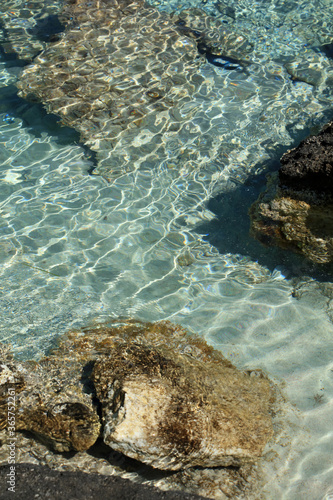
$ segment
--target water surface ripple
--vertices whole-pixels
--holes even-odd
[[[222,17],[226,23],[247,32],[254,45],[253,62],[257,64],[246,74],[228,72],[207,63],[200,68],[211,94],[197,103],[199,112],[191,115],[197,142],[191,137],[193,148],[207,157],[201,168],[192,168],[172,151],[170,155],[113,176],[88,175],[94,165],[75,135],[68,137],[68,129],[62,129],[35,104],[27,104],[17,98],[14,86],[22,63],[2,52],[0,62],[0,233],[1,341],[11,343],[17,357],[37,359],[51,347],[58,336],[73,328],[102,321],[110,317],[133,317],[146,321],[169,319],[197,332],[238,366],[262,368],[283,387],[284,394],[297,408],[297,424],[286,429],[285,450],[277,447],[275,458],[264,466],[267,481],[263,494],[268,499],[330,499],[333,495],[333,362],[332,287],[327,276],[322,283],[301,276],[315,271],[299,257],[271,249],[261,249],[259,257],[255,253],[258,246],[245,235],[244,206],[239,214],[232,201],[243,202],[240,193],[253,189],[257,174],[275,166],[280,154],[330,117],[332,102],[332,60],[319,48],[329,43],[332,23],[332,4],[323,0],[308,2],[250,2],[244,0],[226,5],[222,2],[199,4],[208,14]],[[318,86],[291,79],[284,65],[306,59],[318,69],[321,78]],[[208,200],[216,199],[224,206],[217,223]],[[177,8],[172,2],[151,2],[166,13]],[[1,1],[0,10],[5,11],[14,2]],[[242,239],[243,251],[239,252],[236,242]],[[182,8],[193,7],[193,3],[183,1]],[[214,161],[210,161],[210,155],[216,144]],[[188,140],[185,126],[181,140]],[[225,254],[217,249],[225,247],[229,249]]]

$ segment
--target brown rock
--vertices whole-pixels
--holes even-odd
[[[203,340],[191,354],[186,354],[178,347],[179,338],[168,337],[168,347],[154,344],[154,338],[150,342],[141,338],[117,344],[110,355],[101,357],[94,366],[93,379],[98,397],[102,403],[103,411],[104,441],[113,448],[131,457],[161,469],[177,470],[184,467],[199,466],[207,467],[237,465],[254,461],[262,455],[265,445],[273,433],[270,412],[272,394],[269,382],[263,375],[255,376],[240,372],[214,350],[203,363],[202,358],[208,347]],[[188,344],[191,347],[191,339],[187,338]]]
[[[26,410],[21,418],[20,428],[32,432],[58,452],[71,451],[71,450],[80,451],[89,449],[96,441],[99,435],[101,425],[97,413],[87,406],[79,402],[65,402],[47,406],[39,405],[32,409]]]
[[[66,371],[70,371],[71,364],[64,358],[60,360],[47,358],[38,363],[33,362],[19,363],[12,358],[8,351],[1,347],[2,361],[0,368],[0,430],[8,427],[8,412],[9,402],[13,406],[14,422],[15,431],[21,430],[28,431],[34,434],[56,451],[79,451],[88,449],[93,445],[99,436],[101,424],[96,409],[92,404],[91,397],[83,393],[80,381],[82,367],[76,366],[76,373],[70,375],[70,379],[65,376]],[[13,403],[9,396],[13,398]]]
[[[136,480],[147,481],[146,473],[150,468],[119,454],[119,450],[152,466],[179,471],[161,480],[161,471],[154,473],[150,482],[164,488],[176,488],[218,499],[232,496],[236,498],[250,498],[258,486],[258,469],[256,464],[273,432],[271,414],[276,412],[275,390],[261,372],[241,372],[203,340],[168,322],[142,323],[135,321],[123,321],[100,325],[94,328],[71,332],[60,339],[59,344],[47,357],[38,362],[17,363],[7,352],[2,357],[3,364],[11,365],[10,374],[19,373],[21,377],[16,400],[16,430],[30,430],[29,434],[17,432],[17,462],[38,461],[56,468],[81,469],[110,474],[124,474],[128,471],[137,472]],[[98,438],[101,423],[104,427],[104,439],[114,450],[102,443],[97,444],[93,453],[84,453]],[[8,432],[0,429],[0,453],[7,460]],[[52,454],[51,449],[58,451],[81,451],[68,460],[57,454]],[[4,384],[9,379],[4,369],[0,374],[0,388],[5,395]],[[220,464],[237,466],[232,468],[205,468]],[[96,411],[96,403],[101,405],[102,423]],[[190,468],[191,465],[203,465],[200,469]]]

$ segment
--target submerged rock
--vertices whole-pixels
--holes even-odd
[[[37,435],[40,439],[48,444],[56,451],[60,452],[69,451],[81,451],[89,449],[96,441],[99,435],[101,425],[97,412],[80,402],[76,401],[70,401],[61,403],[53,404],[50,402],[46,405],[36,405],[36,407],[23,410],[23,414],[20,419],[20,429],[29,431]]]
[[[0,371],[0,393],[3,397],[3,414],[7,409],[8,379],[13,380],[12,374],[17,374],[16,415],[17,463],[28,462],[46,464],[53,468],[86,471],[130,476],[137,481],[147,481],[163,488],[195,492],[217,500],[228,498],[254,498],[259,479],[258,461],[273,434],[272,416],[278,411],[275,397],[280,395],[266,377],[259,371],[240,371],[202,339],[169,322],[149,323],[123,321],[100,325],[94,328],[71,332],[61,338],[56,348],[40,362],[16,362],[5,349],[1,350],[2,365],[10,368]],[[0,432],[0,461],[7,462],[7,450],[10,440],[5,423]],[[77,452],[68,458],[49,450]],[[94,444],[99,436],[103,436],[106,445],[99,440]]]
[[[242,373],[221,357],[220,363],[202,362],[194,356],[178,352],[170,348],[155,347],[134,342],[119,345],[107,356],[97,361],[92,372],[98,397],[102,403],[104,431],[104,441],[118,451],[158,468],[175,470],[186,467],[200,466],[207,467],[237,465],[254,461],[260,457],[267,442],[273,434],[270,412],[271,392],[269,381],[264,377]]]
[[[250,208],[251,226],[251,234],[265,244],[275,244],[302,254],[314,262],[322,264],[332,262],[333,257],[333,123],[332,121],[316,136],[309,137],[296,148],[287,152],[281,159],[281,167],[278,174],[270,176],[266,190]]]
[[[159,157],[177,156],[184,153],[184,138],[175,152],[175,136],[190,122],[194,96],[207,95],[205,78],[198,71],[206,59],[198,53],[198,42],[215,54],[246,59],[251,48],[244,37],[233,33],[219,21],[208,16],[198,9],[189,9],[180,15],[171,16],[155,9],[142,1],[118,0],[98,0],[88,1],[79,0],[66,2],[60,19],[67,27],[60,40],[51,45],[33,60],[33,64],[25,68],[18,84],[20,90],[19,95],[25,98],[42,102],[48,111],[61,117],[62,123],[79,131],[83,142],[96,152],[101,166],[117,172],[132,168],[134,162],[155,161]],[[190,146],[191,161],[207,161],[206,156],[198,150],[194,156],[192,144],[195,137],[190,134],[187,140]]]
[[[270,413],[274,398],[270,383],[262,374],[244,373],[238,370],[218,352],[209,347],[203,340],[188,335],[186,331],[170,323],[142,324],[128,322],[119,327],[103,327],[86,332],[67,335],[52,355],[38,363],[24,363],[21,370],[22,386],[17,398],[17,429],[31,431],[57,451],[85,450],[94,444],[99,435],[101,424],[105,443],[131,457],[158,468],[175,470],[198,465],[203,467],[237,465],[254,461],[262,455],[265,446],[273,433]],[[96,409],[101,405],[103,419],[101,423]],[[5,392],[5,380],[0,389]]]
[[[0,429],[7,427],[8,405],[8,396],[12,395],[15,401],[13,405],[15,416],[15,430],[30,431],[57,452],[86,450],[94,444],[99,436],[101,424],[96,409],[92,404],[91,397],[84,393],[80,384],[81,371],[78,369],[71,373],[71,382],[67,381],[65,376],[66,370],[70,370],[70,363],[68,359],[55,360],[46,358],[39,363],[16,363],[7,352],[1,347],[1,356],[2,360],[0,378]]]

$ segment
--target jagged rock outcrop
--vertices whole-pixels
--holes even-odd
[[[266,190],[259,197],[250,209],[251,225],[251,234],[265,244],[275,244],[302,254],[314,262],[321,264],[332,262],[333,256],[333,121],[323,128],[317,136],[312,136],[302,141],[298,147],[287,152],[281,159],[281,166],[279,173],[269,177]]]
[[[315,192],[318,197],[332,195],[333,191],[333,122],[329,122],[318,135],[311,136],[301,142],[299,146],[291,150],[282,156],[281,161],[281,167],[279,171],[279,184],[282,189],[291,189],[297,192],[302,191],[306,191]]]

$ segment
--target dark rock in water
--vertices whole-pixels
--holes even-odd
[[[333,258],[333,124],[332,121],[316,136],[312,136],[301,142],[298,147],[287,152],[281,159],[281,167],[278,174],[270,177],[266,190],[250,208],[251,234],[265,244],[275,244],[302,254],[316,263],[323,264],[332,262]]]
[[[319,195],[326,193],[333,193],[333,122],[331,122],[316,136],[311,136],[301,142],[299,146],[289,151],[281,157],[281,166],[279,173],[280,186],[297,191],[307,190],[316,192]]]
[[[228,70],[233,70],[242,71],[243,67],[241,63],[236,59],[219,54],[212,53],[211,50],[203,45],[198,44],[198,49],[200,53],[204,55],[209,63],[221,68]]]
[[[238,70],[238,71],[242,70],[242,67],[240,63],[236,60],[225,56],[212,54],[208,52],[206,52],[206,57],[208,62],[218,67],[225,68],[223,69],[230,70]]]

